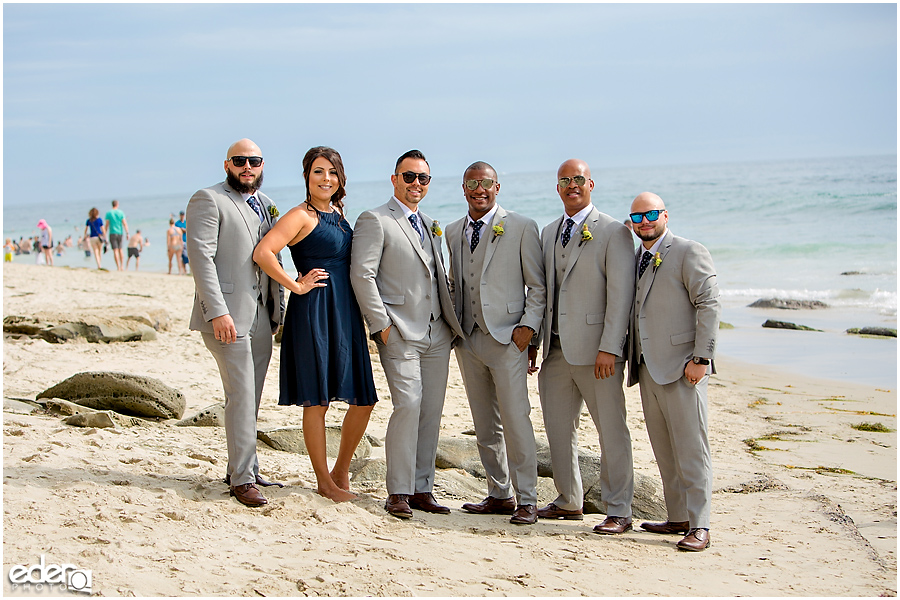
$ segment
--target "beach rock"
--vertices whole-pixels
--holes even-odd
[[[850,271],[841,272],[840,275],[845,276],[861,275],[865,274],[862,271],[852,270]]]
[[[162,419],[181,418],[185,409],[185,399],[183,394],[154,378],[124,373],[106,372],[87,372],[77,374],[40,393],[36,398],[62,398],[80,405],[100,410],[110,410],[123,414]]]
[[[51,398],[46,400],[45,405],[48,412],[55,415],[64,416],[68,416],[77,414],[98,412],[96,410],[88,407],[73,403],[63,399],[57,398]]]
[[[847,334],[866,335],[897,338],[897,330],[895,329],[880,327],[864,327],[862,328],[856,328],[846,329]]]
[[[168,313],[165,309],[160,308],[134,315],[123,315],[121,319],[129,321],[135,321],[151,327],[156,331],[168,331],[170,326],[170,321]]]
[[[439,438],[438,447],[435,462],[436,467],[440,469],[461,469],[476,477],[484,479],[486,475],[478,453],[477,444],[474,439],[448,438]]]
[[[224,403],[211,405],[203,409],[194,415],[183,419],[175,423],[176,426],[183,427],[187,426],[208,427],[220,427],[224,426]]]
[[[95,412],[73,414],[62,421],[66,424],[79,427],[102,428],[107,428],[119,426],[130,427],[147,424],[140,419],[133,417],[129,417],[118,414],[112,411],[95,411]]]
[[[806,300],[784,299],[772,298],[770,299],[759,299],[748,306],[754,308],[773,308],[790,310],[811,309],[824,309],[829,307],[823,302],[815,300]]]
[[[765,328],[783,329],[807,331],[816,331],[821,332],[822,330],[815,329],[807,326],[795,324],[790,322],[778,321],[769,319],[761,326]]]
[[[352,474],[351,481],[356,482],[384,482],[386,479],[386,462],[384,458],[371,458],[358,461],[352,461],[350,469]]]
[[[308,454],[303,434],[302,427],[285,427],[266,430],[258,430],[257,438],[275,449],[304,455]],[[341,426],[326,426],[326,455],[330,457],[337,457],[340,445],[341,431]],[[371,446],[365,435],[361,440],[353,456],[353,460],[365,459],[371,455]]]
[[[86,316],[75,319],[48,319],[42,316],[28,317],[11,315],[4,318],[4,333],[23,334],[41,338],[51,343],[61,343],[81,337],[92,343],[103,343],[141,341],[157,340],[156,330],[151,326],[154,322],[159,323],[159,318],[154,319],[148,316],[139,318],[135,317],[110,318]]]
[[[23,399],[3,398],[3,411],[18,414],[31,414],[32,412],[41,408],[39,404],[28,400]]]
[[[38,335],[42,329],[47,328],[47,324],[33,317],[9,315],[3,319],[3,329],[4,333],[12,333],[30,335]]]

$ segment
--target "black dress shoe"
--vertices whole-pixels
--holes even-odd
[[[520,525],[531,525],[536,523],[538,518],[536,505],[527,504],[525,505],[519,505],[510,520],[510,523]]]
[[[412,512],[408,503],[408,496],[403,494],[395,494],[393,495],[389,495],[386,501],[385,506],[386,511],[392,515],[399,518],[406,519],[413,517]]]
[[[553,503],[547,504],[547,506],[537,510],[538,517],[546,519],[583,520],[583,509],[569,510],[560,508]]]
[[[594,527],[593,530],[595,533],[608,535],[615,534],[620,534],[632,529],[632,519],[628,517],[622,517],[608,516],[601,524]]]
[[[660,534],[687,534],[689,530],[689,522],[675,522],[668,521],[664,522],[645,522],[641,524],[641,528],[649,532]]]
[[[411,508],[437,514],[450,514],[450,508],[438,504],[435,499],[432,493],[428,492],[420,492],[409,496],[408,503]]]
[[[267,504],[267,500],[258,490],[254,484],[250,483],[230,488],[230,495],[235,497],[241,503],[250,507],[257,507]]]
[[[677,547],[682,550],[698,552],[704,550],[710,546],[710,538],[708,529],[699,528],[695,528],[690,530],[686,536],[677,543]]]
[[[477,503],[463,503],[462,509],[475,514],[505,514],[512,515],[516,510],[516,503],[514,498],[500,499],[489,496],[481,502]]]
[[[282,488],[284,487],[284,484],[277,482],[270,482],[264,479],[260,475],[256,474],[255,481],[256,485],[265,486],[263,487],[276,486]],[[230,486],[230,475],[226,474],[224,481],[226,485]]]

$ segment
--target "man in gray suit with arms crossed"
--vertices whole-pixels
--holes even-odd
[[[559,493],[557,499],[537,512],[540,518],[583,519],[583,488],[578,462],[577,431],[582,405],[586,404],[598,431],[601,448],[600,494],[607,505],[607,518],[593,530],[602,534],[620,534],[632,528],[633,470],[631,440],[626,421],[625,399],[623,388],[626,332],[634,293],[633,240],[628,228],[618,220],[598,211],[591,202],[591,193],[594,186],[589,167],[584,161],[571,159],[559,166],[557,190],[564,204],[564,215],[542,229],[542,242],[547,288],[547,307],[543,324],[544,338],[543,361],[539,378],[539,390],[546,432],[550,448],[554,482]]]
[[[529,344],[539,330],[546,300],[541,249],[537,225],[533,220],[505,210],[495,202],[500,186],[495,169],[486,163],[477,161],[465,170],[462,187],[469,208],[466,216],[447,227],[447,239],[450,252],[450,283],[456,314],[465,333],[455,349],[473,418],[480,457],[487,476],[488,496],[481,503],[464,503],[462,509],[477,514],[512,514],[511,524],[534,524],[537,520],[537,466],[534,433],[531,421],[526,376],[536,360],[537,349]],[[513,498],[512,486],[519,499]]]
[[[642,528],[655,534],[687,534],[676,545],[681,550],[701,551],[708,547],[712,480],[710,451],[707,429],[707,392],[708,374],[716,372],[712,360],[715,352],[720,308],[715,269],[709,252],[699,243],[675,236],[667,228],[668,214],[659,195],[645,192],[634,198],[630,214],[635,234],[643,241],[637,252],[637,280],[629,341],[629,386],[639,382],[642,402],[648,433],[661,475],[667,509],[667,521],[662,523],[642,523]]]
[[[273,485],[260,477],[256,449],[257,434],[256,423],[265,378],[272,351],[272,337],[281,323],[284,305],[282,288],[257,267],[251,258],[257,243],[273,225],[277,212],[268,197],[258,192],[263,180],[263,159],[259,149],[250,139],[243,139],[229,147],[224,165],[226,181],[196,192],[187,205],[187,249],[195,284],[195,298],[189,328],[200,331],[204,342],[217,362],[225,393],[225,425],[228,453],[226,479],[231,495],[247,506],[261,506],[268,502],[255,485]]]
[[[376,343],[391,393],[393,409],[388,425],[385,442],[387,468],[386,485],[388,494],[385,509],[397,518],[411,518],[413,509],[448,515],[450,509],[437,503],[432,493],[439,430],[448,377],[451,342],[461,331],[452,306],[441,248],[441,229],[417,208],[426,194],[431,179],[429,166],[420,150],[410,150],[398,159],[391,179],[395,194],[386,204],[361,214],[355,224],[351,253],[351,284],[372,337]]]

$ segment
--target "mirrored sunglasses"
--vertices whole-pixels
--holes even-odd
[[[659,210],[657,209],[644,212],[640,212],[630,213],[630,217],[632,222],[636,224],[640,224],[645,216],[649,222],[653,222],[657,221],[660,215],[665,210]]]
[[[489,178],[478,180],[473,179],[469,180],[465,180],[465,185],[468,190],[473,191],[481,184],[482,188],[486,191],[492,188],[494,184],[494,180]]]
[[[580,175],[572,177],[562,177],[558,179],[558,183],[561,188],[566,188],[569,186],[570,182],[574,181],[576,185],[580,186],[584,186],[587,180],[586,176]]]

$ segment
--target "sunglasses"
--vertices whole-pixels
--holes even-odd
[[[428,185],[431,179],[431,176],[425,173],[417,173],[409,171],[398,174],[402,176],[404,182],[411,185],[417,178],[420,185]]]
[[[235,167],[244,167],[248,160],[251,167],[257,167],[261,166],[264,158],[256,156],[251,157],[243,156],[233,156],[229,159]]]
[[[572,177],[562,177],[558,179],[558,183],[561,188],[566,188],[569,186],[570,182],[574,181],[577,186],[584,186],[587,180],[586,176],[580,175]]]
[[[660,215],[665,210],[659,210],[657,209],[644,212],[640,212],[630,213],[630,217],[632,222],[636,224],[640,224],[645,216],[649,222],[653,222],[657,221]]]
[[[465,186],[468,190],[472,191],[476,190],[479,184],[480,184],[485,191],[490,190],[494,184],[494,180],[489,178],[484,179],[480,180],[471,179],[464,182]]]

